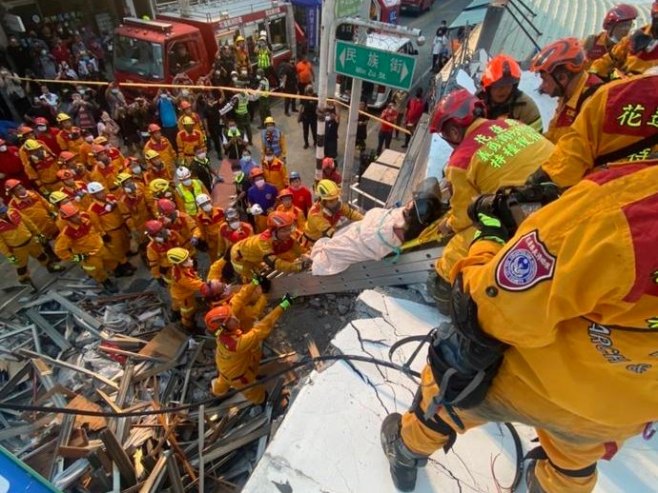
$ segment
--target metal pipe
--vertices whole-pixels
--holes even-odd
[[[511,1],[509,5],[515,6],[514,7],[518,12],[519,14],[535,32],[536,32],[537,36],[541,36],[543,34],[526,15],[520,8],[519,6],[512,2]]]
[[[532,43],[539,52],[541,48],[532,36],[511,10],[507,4],[504,8],[518,25],[524,33]]]

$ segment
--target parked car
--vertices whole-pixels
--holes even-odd
[[[419,15],[430,10],[434,1],[435,0],[401,0],[401,7],[400,5],[401,12],[413,12],[417,15]]]

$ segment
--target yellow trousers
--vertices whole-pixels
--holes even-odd
[[[242,375],[225,375],[221,373],[219,369],[221,364],[219,360],[219,356],[216,353],[216,363],[218,370],[218,377],[212,380],[211,385],[211,390],[212,394],[219,397],[232,389],[238,390],[252,383],[256,380],[257,370],[262,354],[260,350],[256,351],[257,352],[245,354],[245,357],[251,358],[251,364],[247,371]],[[265,399],[265,388],[261,385],[257,385],[242,392],[245,397],[254,404],[262,404]]]

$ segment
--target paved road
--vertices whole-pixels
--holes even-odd
[[[435,32],[441,20],[446,20],[449,25],[471,0],[436,0],[431,10],[419,16],[405,15],[401,16],[401,24],[410,27],[421,29],[427,41],[424,46],[418,47],[419,51],[416,70],[414,76],[414,84],[427,89],[429,82],[429,71],[431,64],[431,43]],[[290,117],[285,116],[283,109],[283,100],[278,100],[272,104],[272,112],[277,124],[286,135],[288,143],[288,171],[296,170],[300,172],[304,183],[312,184],[314,179],[315,165],[315,148],[303,149],[303,141],[301,124],[297,123],[297,114],[293,113]],[[347,124],[347,110],[342,110],[339,131],[339,160],[343,153],[345,136]],[[367,142],[368,148],[376,149],[378,124],[371,122],[368,127],[369,133]],[[253,153],[260,158],[260,139],[256,133],[255,126],[259,123],[256,115],[254,122],[254,144]],[[391,149],[404,152],[401,146],[404,142],[404,138],[402,134],[398,139],[394,139],[391,145]],[[222,169],[222,174],[230,181],[230,169]],[[231,193],[231,187],[221,187],[226,190],[227,195]],[[328,93],[333,94],[333,90]]]

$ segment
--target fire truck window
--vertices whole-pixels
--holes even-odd
[[[169,70],[172,75],[187,71],[192,67],[199,63],[195,43],[191,40],[187,40],[185,41],[179,41],[171,45],[168,52]]]
[[[117,70],[128,73],[151,79],[164,79],[164,74],[162,64],[162,46],[157,43],[151,43],[147,41],[125,36],[117,36],[115,40],[114,61],[114,65]]]
[[[270,41],[272,48],[273,52],[279,51],[287,48],[287,43],[286,41],[287,37],[286,20],[285,16],[277,19],[270,21],[269,26],[270,37]]]

